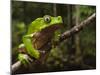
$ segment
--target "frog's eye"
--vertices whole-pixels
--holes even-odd
[[[51,21],[51,17],[49,15],[45,15],[44,17],[44,21],[47,23],[49,23]]]

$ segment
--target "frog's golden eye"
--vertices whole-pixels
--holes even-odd
[[[49,15],[45,15],[44,17],[44,21],[47,23],[49,23],[51,21],[51,17]]]

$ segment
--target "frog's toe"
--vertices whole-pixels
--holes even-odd
[[[19,53],[18,58],[20,62],[21,60],[22,64],[27,65],[25,64],[29,64],[28,55],[24,54],[20,54]]]

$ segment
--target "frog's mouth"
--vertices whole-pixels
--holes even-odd
[[[62,23],[57,23],[59,24],[54,24],[47,27],[42,30],[42,31],[46,32],[51,31],[49,32],[53,32],[57,30],[62,28]]]

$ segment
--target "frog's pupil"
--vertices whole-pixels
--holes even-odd
[[[49,18],[46,18],[46,21],[49,21]]]

